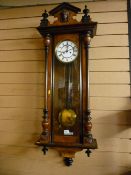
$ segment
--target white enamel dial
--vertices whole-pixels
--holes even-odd
[[[57,45],[55,49],[55,53],[57,58],[64,63],[68,63],[73,61],[77,58],[78,54],[78,49],[75,43],[69,40],[65,40],[57,44]]]

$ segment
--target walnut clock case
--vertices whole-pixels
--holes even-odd
[[[37,28],[43,38],[44,42],[45,75],[45,80],[44,105],[42,126],[43,130],[36,144],[43,147],[44,154],[46,154],[48,147],[52,147],[59,151],[62,155],[64,159],[65,165],[70,166],[72,163],[76,152],[86,149],[87,156],[90,156],[90,149],[97,149],[97,144],[96,139],[94,139],[91,133],[92,124],[90,114],[89,89],[89,72],[88,55],[88,51],[91,39],[96,33],[97,22],[92,22],[88,13],[89,11],[85,5],[84,13],[80,22],[79,22],[73,18],[82,10],[72,5],[64,2],[59,5],[55,8],[50,11],[49,15],[53,16],[58,19],[52,24],[48,21],[48,14],[46,10],[43,14],[43,19],[42,19],[39,27]]]

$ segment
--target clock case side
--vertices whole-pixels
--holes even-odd
[[[81,20],[81,22],[77,22],[73,20],[69,21],[65,21],[68,19],[63,19],[63,22],[61,19],[61,14],[66,12],[64,11],[67,10],[72,10],[66,3],[64,6],[60,6],[57,10],[57,7],[54,11],[50,11],[50,14],[58,17],[58,23],[54,22],[54,24],[50,24],[48,20],[48,15],[46,11],[43,15],[43,18],[40,25],[37,29],[42,36],[44,40],[45,44],[47,42],[47,38],[50,38],[50,46],[48,46],[48,49],[45,46],[45,54],[46,58],[49,62],[45,65],[49,68],[47,69],[45,66],[46,72],[46,78],[49,79],[47,82],[46,88],[47,98],[45,102],[48,106],[48,127],[48,138],[47,140],[42,138],[39,139],[36,144],[42,146],[43,146],[43,150],[45,154],[47,150],[47,147],[57,147],[58,150],[64,154],[64,157],[68,157],[67,152],[70,153],[69,156],[70,158],[72,153],[73,156],[75,152],[80,151],[83,149],[87,149],[86,153],[89,157],[90,153],[90,149],[95,149],[97,148],[97,144],[96,139],[93,138],[91,132],[92,125],[90,120],[91,120],[90,114],[89,103],[89,73],[88,54],[90,41],[88,41],[96,35],[97,22],[92,22],[89,15],[88,14],[88,10],[86,6],[84,10],[83,9],[84,15]],[[55,35],[63,34],[69,34],[77,34],[79,35],[80,49],[81,64],[80,68],[81,73],[80,80],[81,84],[82,106],[82,127],[83,137],[80,144],[73,145],[71,144],[56,144],[52,142],[52,118],[51,114],[52,110],[52,106],[51,99],[52,101],[53,83],[52,76],[53,68],[52,61],[54,58],[52,60],[53,55],[54,43],[54,39]],[[76,16],[76,10],[78,14],[78,8],[74,10],[73,11],[73,15],[75,14]],[[49,94],[48,93],[49,90],[51,90]],[[69,7],[64,7],[67,5]],[[50,89],[47,88],[49,87]]]

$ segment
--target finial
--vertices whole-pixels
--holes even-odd
[[[49,21],[48,20],[48,16],[49,16],[46,10],[45,11],[42,15],[43,19],[41,20],[40,27],[44,27],[47,26]]]
[[[84,8],[83,13],[87,15],[89,13],[89,9],[87,9],[87,5],[85,5],[85,10]]]
[[[89,14],[88,16],[89,10],[87,7],[87,5],[85,5],[85,9],[83,10],[84,16],[82,16],[82,23],[89,23],[90,21],[91,20]]]

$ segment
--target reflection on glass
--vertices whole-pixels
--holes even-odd
[[[70,63],[62,63],[57,59],[55,59],[54,74],[54,90],[53,99],[55,103],[53,103],[53,107],[54,121],[55,126],[58,125],[55,128],[55,134],[62,135],[64,132],[64,130],[69,129],[74,136],[78,131],[78,127],[79,128],[78,124],[80,109],[80,90],[79,79],[80,75],[79,68],[79,58],[77,58],[74,62]]]

